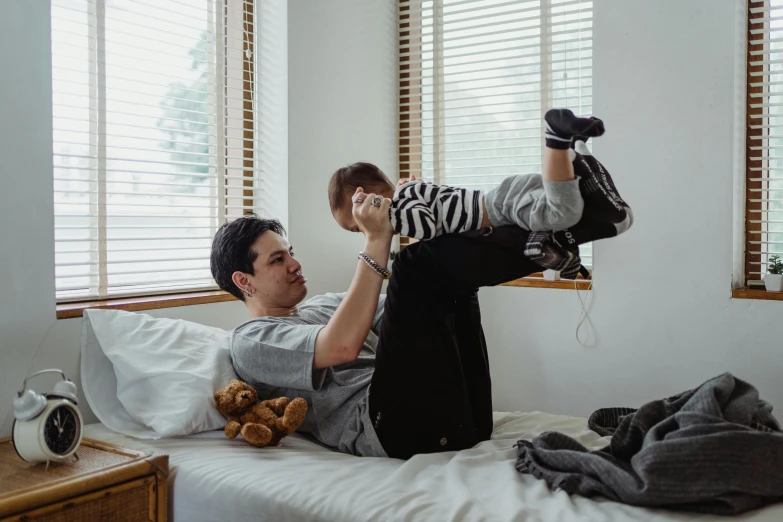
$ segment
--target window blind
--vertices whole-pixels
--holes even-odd
[[[209,250],[215,230],[225,221],[257,209],[261,186],[257,174],[256,68],[254,2],[236,0],[52,0],[53,138],[56,291],[58,302],[120,296],[145,295],[216,288],[209,269]]]
[[[400,176],[418,175],[437,183],[488,190],[510,175],[542,172],[544,113],[551,107],[568,107],[578,115],[592,114],[592,0],[409,0],[399,2],[399,118]],[[592,245],[580,247],[583,264],[592,267]]]
[[[766,272],[770,255],[783,255],[783,0],[751,0],[748,4],[747,90],[746,177],[746,218],[745,285],[750,286],[762,284],[762,274]]]

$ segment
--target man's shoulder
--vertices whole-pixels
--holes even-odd
[[[322,294],[314,296],[307,300],[303,302],[301,306],[317,305],[318,304],[340,302],[343,300],[346,294],[345,292],[339,293],[333,293],[329,292],[329,293]]]
[[[244,322],[236,327],[231,334],[231,348],[232,352],[241,347],[255,347],[259,343],[270,341],[278,342],[284,340],[294,341],[297,337],[304,334],[299,332],[299,328],[315,325],[315,323],[304,318],[299,313],[289,316],[266,316],[254,318]]]
[[[254,332],[265,329],[271,326],[286,323],[288,318],[286,317],[265,316],[263,317],[259,317],[248,320],[235,327],[232,333],[232,337],[235,338],[249,335]]]
[[[298,306],[299,310],[297,313],[289,316],[265,316],[253,318],[238,325],[234,330],[234,334],[241,334],[248,331],[267,328],[271,326],[283,324],[299,324],[303,322],[302,320],[307,317],[307,312],[335,308],[341,303],[347,293],[328,293],[317,295],[303,302]]]

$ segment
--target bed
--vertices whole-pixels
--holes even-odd
[[[531,438],[544,431],[553,430],[569,434],[588,447],[595,448],[605,445],[608,440],[589,430],[585,419],[537,412],[521,413],[495,413],[493,439],[468,450],[432,455],[419,455],[406,462],[393,459],[360,458],[334,452],[296,434],[285,439],[280,447],[260,449],[252,447],[240,439],[228,440],[221,431],[210,431],[184,437],[141,440],[119,434],[100,424],[87,425],[85,436],[132,448],[170,454],[170,518],[173,522],[246,520],[265,521],[456,521],[642,521],[649,522],[723,520],[727,518],[660,510],[642,509],[607,501],[568,496],[563,492],[550,492],[545,483],[527,475],[520,475],[514,468],[516,452],[513,446],[519,438]],[[745,514],[733,520],[768,522],[783,520],[782,504]]]
[[[595,500],[549,491],[545,482],[515,471],[517,439],[532,439],[544,431],[558,431],[569,435],[591,449],[605,446],[609,441],[587,428],[587,419],[540,413],[495,413],[493,439],[465,451],[417,456],[405,462],[393,459],[361,458],[335,452],[296,433],[284,439],[281,447],[257,449],[240,439],[228,440],[221,430],[227,420],[217,411],[211,395],[235,377],[229,354],[229,331],[188,322],[116,310],[87,310],[82,324],[81,381],[87,404],[101,423],[86,426],[85,436],[134,449],[165,453],[170,456],[170,519],[174,522],[225,521],[327,521],[331,522],[378,521],[554,521],[643,521],[647,522],[721,520],[725,518],[661,510],[646,510],[604,500]],[[757,522],[783,521],[783,503],[736,518]]]

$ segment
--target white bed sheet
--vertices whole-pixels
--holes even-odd
[[[496,413],[492,439],[468,450],[430,455],[419,455],[405,462],[393,459],[355,457],[333,452],[298,435],[287,437],[280,447],[260,449],[252,447],[240,439],[228,440],[220,430],[186,437],[142,441],[113,432],[99,423],[86,426],[85,436],[131,448],[168,453],[170,457],[170,518],[173,522],[206,521],[327,521],[331,522],[404,521],[545,521],[560,522],[583,521],[641,521],[645,522],[727,520],[727,518],[638,508],[608,501],[596,501],[559,492],[550,492],[545,483],[515,470],[516,452],[512,445],[520,438],[530,439],[544,431],[554,430],[569,434],[591,449],[604,446],[608,440],[588,430],[585,419],[535,412],[531,413]],[[758,522],[783,521],[783,505],[775,505],[731,519]]]

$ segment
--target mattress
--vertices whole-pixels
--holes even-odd
[[[515,442],[521,438],[530,439],[545,431],[559,431],[570,435],[591,449],[605,446],[608,440],[587,429],[586,419],[537,412],[495,413],[493,438],[469,450],[428,455],[419,455],[407,461],[392,459],[357,457],[334,452],[299,435],[288,436],[279,447],[261,449],[250,446],[240,439],[228,440],[220,430],[184,437],[142,441],[113,432],[99,423],[85,426],[85,436],[130,448],[169,454],[171,467],[169,516],[174,522],[197,521],[327,521],[331,522],[404,521],[553,521],[641,521],[645,522],[727,520],[721,517],[637,508],[604,500],[593,500],[550,491],[544,482],[517,472],[514,467],[516,457]],[[731,519],[758,522],[783,521],[783,503]]]

